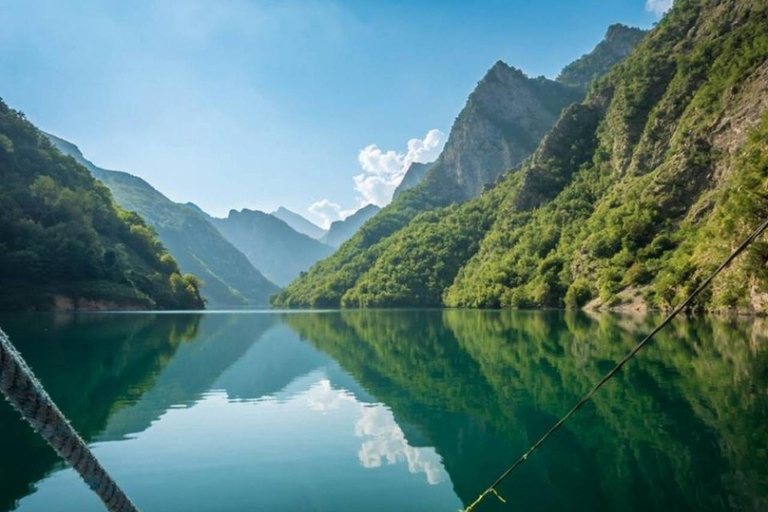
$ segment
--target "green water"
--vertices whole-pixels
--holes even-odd
[[[0,316],[0,323],[100,459],[143,511],[454,511],[468,503],[638,340],[656,319],[541,312],[414,311],[316,313],[113,314]],[[571,511],[768,511],[768,324],[765,320],[680,319],[606,387],[576,417],[501,487],[507,506],[490,497],[478,510]],[[0,404],[0,510],[43,511],[100,511],[101,505],[72,471],[62,466],[6,404]]]

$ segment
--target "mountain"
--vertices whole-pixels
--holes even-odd
[[[502,215],[498,215],[475,256],[466,263],[445,293],[445,303],[458,306],[535,306],[667,308],[676,303],[734,248],[735,244],[768,215],[763,192],[768,171],[768,6],[760,0],[680,0],[624,62],[595,84],[586,101],[572,114],[584,120],[576,125],[565,116],[526,165],[517,171],[517,186],[507,185]],[[697,308],[765,311],[768,285],[765,267],[768,252],[764,242],[758,242],[720,278],[698,303]]]
[[[0,308],[7,310],[50,309],[200,309],[205,306],[198,289],[199,283],[194,276],[182,276],[176,262],[140,217],[117,206],[108,191],[73,159],[63,155],[21,114],[0,101],[0,273]]]
[[[321,239],[328,231],[316,225],[304,217],[283,207],[279,207],[276,211],[272,212],[273,216],[283,221],[296,231],[315,239]]]
[[[126,209],[137,213],[152,226],[184,272],[192,273],[203,280],[202,293],[212,307],[267,305],[270,295],[277,291],[277,287],[252,266],[248,259],[221,235],[197,208],[173,202],[142,179],[127,173],[99,168],[85,158],[75,144],[46,133],[50,141],[62,152],[73,157],[109,188],[116,202]]]
[[[353,214],[346,218],[332,223],[328,231],[321,240],[322,242],[337,248],[344,242],[353,236],[362,225],[381,210],[377,205],[370,204],[358,210]]]
[[[393,197],[396,198],[404,192],[418,185],[432,168],[435,162],[425,163],[413,162],[407,170],[401,182],[395,190]]]
[[[333,248],[296,231],[283,221],[269,214],[259,211],[245,209],[241,211],[231,210],[227,218],[211,218],[211,221],[222,234],[249,259],[252,264],[259,269],[271,280],[279,285],[287,284],[309,268],[316,262],[332,254]]]
[[[647,31],[620,24],[614,24],[609,27],[603,40],[589,53],[584,55],[564,68],[557,78],[558,82],[586,90],[595,79],[605,74],[618,62],[624,59],[645,36]]]
[[[517,167],[533,153],[542,138],[553,126],[565,107],[584,99],[583,89],[562,84],[542,77],[530,79],[522,72],[499,61],[486,74],[469,97],[464,108],[455,121],[446,144],[440,156],[418,185],[402,193],[366,224],[330,258],[319,263],[304,276],[294,282],[273,299],[273,304],[290,307],[333,307],[343,304],[352,305],[355,301],[344,301],[343,297],[379,259],[393,242],[390,238],[421,213],[464,202],[493,187],[507,170]],[[422,221],[438,221],[433,214],[422,216]],[[470,226],[461,231],[471,234],[477,230]],[[391,254],[391,261],[397,261],[397,255]],[[465,250],[474,249],[471,243]],[[393,288],[387,293],[397,293]]]
[[[345,291],[340,303],[345,306],[444,305],[454,307],[668,308],[677,303],[768,214],[764,190],[768,172],[768,8],[758,0],[680,0],[624,61],[594,83],[584,102],[567,108],[527,162],[505,174],[498,184],[474,199],[423,215],[378,245],[376,261]],[[696,304],[697,309],[765,312],[768,301],[768,246],[761,240],[729,268]]]

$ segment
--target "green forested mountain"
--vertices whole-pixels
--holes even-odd
[[[616,63],[625,58],[644,37],[648,31],[620,24],[614,24],[609,27],[603,40],[590,53],[586,54],[564,68],[557,78],[558,82],[568,85],[585,89],[596,79],[606,74]]]
[[[768,118],[768,5],[759,0],[680,0],[629,58],[595,86],[586,101],[572,114],[585,119],[575,127],[565,115],[532,158],[504,183],[505,199],[477,254],[463,268],[444,296],[446,304],[461,306],[583,306],[648,305],[668,308],[703,278],[757,222],[768,216],[765,190],[768,173]],[[761,241],[717,282],[700,304],[710,308],[736,307],[765,310],[767,245]]]
[[[203,280],[202,293],[212,307],[230,306],[263,305],[268,304],[269,296],[277,291],[277,287],[269,281],[230,243],[214,228],[197,207],[173,202],[142,179],[127,173],[99,168],[86,159],[76,145],[47,133],[48,138],[64,153],[73,157],[109,188],[118,204],[124,208],[139,213],[158,233],[159,237],[179,264],[183,271],[192,273]]]
[[[0,303],[3,309],[198,309],[205,306],[199,292],[199,282],[194,276],[181,274],[176,262],[157,238],[152,229],[137,215],[122,209],[114,203],[108,190],[98,182],[75,160],[63,155],[21,114],[0,101],[0,252]]]
[[[378,261],[390,247],[399,247],[399,242],[389,239],[421,213],[468,200],[493,186],[505,171],[518,165],[534,151],[542,138],[552,127],[565,107],[584,98],[583,89],[542,78],[529,78],[520,71],[498,61],[478,84],[454,124],[443,152],[418,185],[399,194],[393,202],[368,222],[330,258],[321,262],[275,297],[273,304],[285,306],[322,306],[353,305],[352,297],[343,298],[375,264],[401,266],[399,256],[394,253],[387,255],[387,263]],[[440,277],[429,276],[420,286],[434,290],[450,282],[458,269],[454,267],[461,258],[474,253],[476,246],[467,239],[468,245],[454,244],[460,251],[451,251],[452,268],[446,270],[442,264],[431,267]],[[482,233],[464,218],[460,206],[449,206],[450,218],[463,223],[456,233],[463,233],[475,241]],[[429,238],[424,242],[430,246],[419,248],[437,259],[440,250]],[[433,215],[425,215],[420,222],[435,223],[439,219]],[[390,289],[384,295],[394,296],[403,290]],[[424,259],[415,256],[422,266],[435,258]],[[483,214],[482,226],[494,208]],[[427,298],[419,293],[417,303],[422,304]],[[621,52],[614,52],[615,62],[621,59]],[[623,33],[614,31],[618,40]],[[384,305],[387,300],[374,302]]]
[[[283,221],[296,231],[315,239],[321,239],[328,231],[316,225],[301,215],[283,207],[280,207],[270,214]]]
[[[674,7],[623,63],[593,85],[585,102],[568,108],[529,160],[505,176],[499,184],[472,201],[417,217],[407,228],[377,245],[375,261],[336,292],[344,306],[397,305],[444,305],[464,307],[553,307],[670,306],[702,279],[748,231],[768,216],[766,185],[768,169],[768,5],[758,0],[678,0]],[[768,296],[768,244],[760,241],[700,300],[700,307],[765,310]],[[305,294],[287,298],[301,303],[313,297],[297,285],[288,288]]]
[[[330,255],[334,248],[296,231],[283,221],[269,214],[259,211],[244,209],[240,211],[232,210],[226,219],[210,218],[214,226],[258,268],[271,280],[279,285],[287,284],[313,265],[317,261]]]
[[[322,242],[329,245],[337,248],[344,242],[353,236],[361,226],[380,211],[379,207],[373,204],[369,204],[360,209],[345,219],[333,222],[326,233],[321,239]]]

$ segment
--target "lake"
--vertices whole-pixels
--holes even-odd
[[[434,311],[252,312],[189,314],[54,314],[0,315],[1,325],[59,405],[125,491],[143,511],[455,511],[472,501],[654,325],[658,318],[543,311]],[[704,318],[677,320],[500,487],[506,506],[490,495],[476,511],[768,511],[768,321],[761,319]],[[101,503],[5,403],[0,405],[0,511],[103,511]]]

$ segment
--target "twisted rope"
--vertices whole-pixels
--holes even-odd
[[[531,454],[537,449],[556,431],[582,407],[587,403],[600,388],[622,369],[622,367],[647,345],[653,337],[675,318],[681,312],[690,305],[697,296],[708,287],[717,275],[727,267],[763,233],[768,229],[768,220],[766,220],[758,227],[732,251],[730,255],[702,282],[695,289],[690,295],[671,311],[667,317],[614,366],[606,375],[602,377],[586,395],[582,398],[512,465],[505,471],[462,512],[471,512],[488,494],[492,493],[498,496],[496,489],[510,474],[526,461]]]
[[[89,487],[99,496],[110,512],[139,512],[136,507],[118,486],[98,461],[92,452],[51,399],[4,332],[0,328],[0,390],[11,404],[43,439],[72,467],[76,470]]]

